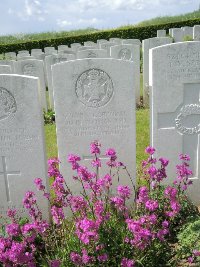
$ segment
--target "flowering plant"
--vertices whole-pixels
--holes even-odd
[[[106,163],[108,167],[108,172],[101,176],[99,171],[102,165],[100,157],[101,151],[101,145],[97,140],[90,144],[90,152],[93,157],[91,164],[92,171],[82,165],[80,156],[72,154],[68,155],[68,161],[75,173],[73,178],[82,188],[82,192],[78,195],[71,191],[59,170],[59,160],[55,158],[48,161],[49,168],[48,173],[53,180],[51,186],[51,194],[47,193],[41,178],[34,179],[37,188],[50,203],[51,207],[52,223],[48,223],[42,219],[42,215],[33,192],[27,192],[23,200],[24,206],[27,210],[31,219],[23,220],[17,217],[16,211],[12,210],[7,211],[10,222],[4,228],[4,234],[0,238],[0,262],[6,266],[50,266],[54,267],[65,266],[120,266],[124,267],[143,266],[163,266],[171,258],[169,241],[172,237],[175,228],[178,229],[178,225],[185,220],[189,210],[194,210],[184,193],[192,183],[189,179],[191,172],[188,165],[189,157],[185,155],[180,155],[181,164],[177,166],[177,177],[172,185],[163,186],[162,182],[167,179],[166,170],[168,160],[161,158],[157,160],[154,156],[155,149],[151,147],[146,148],[148,159],[142,163],[143,175],[142,179],[145,185],[135,185],[125,165],[118,160],[116,151],[112,148],[106,150],[106,154],[109,159]],[[125,172],[129,177],[133,185],[131,189],[128,185],[118,185],[114,194],[112,189],[113,180],[118,178],[120,170]],[[71,217],[67,215],[70,211]]]

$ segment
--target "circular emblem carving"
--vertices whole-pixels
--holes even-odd
[[[16,112],[17,111],[17,107],[16,102],[14,97],[7,89],[0,87],[0,120],[2,120],[8,117],[12,114]]]
[[[26,75],[31,76],[36,75],[36,67],[32,64],[27,64],[23,66],[23,74]]]
[[[120,59],[127,60],[131,60],[132,56],[132,54],[130,50],[126,48],[122,48],[124,49],[121,49],[118,55],[119,60]]]
[[[108,103],[112,96],[114,90],[112,81],[108,74],[104,71],[99,69],[91,69],[82,73],[77,80],[76,85],[76,94],[79,100],[84,104],[89,107],[93,107],[96,108],[102,106],[103,106],[107,103]]]
[[[183,119],[187,117],[187,116],[196,115],[200,115],[200,106],[199,104],[189,104],[184,106],[180,109],[180,113],[177,116],[175,120],[175,122],[177,130],[183,134],[186,134],[190,135],[195,134],[199,134],[200,132],[200,123],[197,125],[193,127],[185,127],[183,124]],[[199,117],[199,123],[200,121],[200,116]]]

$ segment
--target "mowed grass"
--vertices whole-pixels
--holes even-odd
[[[136,142],[136,159],[137,167],[139,168],[141,161],[145,159],[146,157],[144,152],[145,148],[149,145],[149,109],[138,109],[136,112],[136,133],[137,137]],[[45,125],[46,146],[47,152],[47,158],[55,157],[57,156],[57,152],[56,131],[56,126],[54,125]]]

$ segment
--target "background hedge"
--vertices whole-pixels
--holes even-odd
[[[195,19],[191,20],[181,21],[180,22],[155,25],[149,26],[137,27],[131,26],[123,27],[116,29],[100,31],[93,33],[85,34],[74,36],[69,36],[58,38],[33,41],[20,42],[13,44],[6,44],[0,45],[0,53],[11,52],[16,52],[20,50],[30,50],[35,48],[39,48],[43,49],[48,46],[53,46],[57,49],[57,46],[62,44],[69,45],[72,43],[82,43],[86,41],[92,41],[96,42],[99,39],[107,39],[115,37],[126,39],[131,39],[131,38],[143,40],[157,36],[157,30],[162,29],[168,30],[171,28],[179,28],[185,26],[192,26],[200,24],[200,19]]]

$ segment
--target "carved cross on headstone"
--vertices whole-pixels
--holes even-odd
[[[183,103],[177,107],[176,112],[166,113],[162,113],[158,114],[158,129],[167,129],[171,128],[176,129],[178,134],[182,135],[182,146],[183,148],[182,153],[187,154],[191,157],[190,166],[193,172],[193,177],[189,179],[200,179],[200,84],[190,83],[192,84],[184,84],[183,95]]]
[[[95,160],[95,157],[93,156],[82,156],[82,159],[86,161],[90,161]],[[110,158],[108,156],[104,155],[100,155],[97,157],[101,160],[107,160],[107,162]]]
[[[1,174],[4,178],[5,186],[7,201],[10,202],[11,200],[10,192],[9,183],[8,176],[11,175],[21,175],[20,171],[8,171],[7,168],[6,161],[6,157],[4,156],[0,157],[2,158],[2,162],[3,172],[0,172],[0,176]]]

